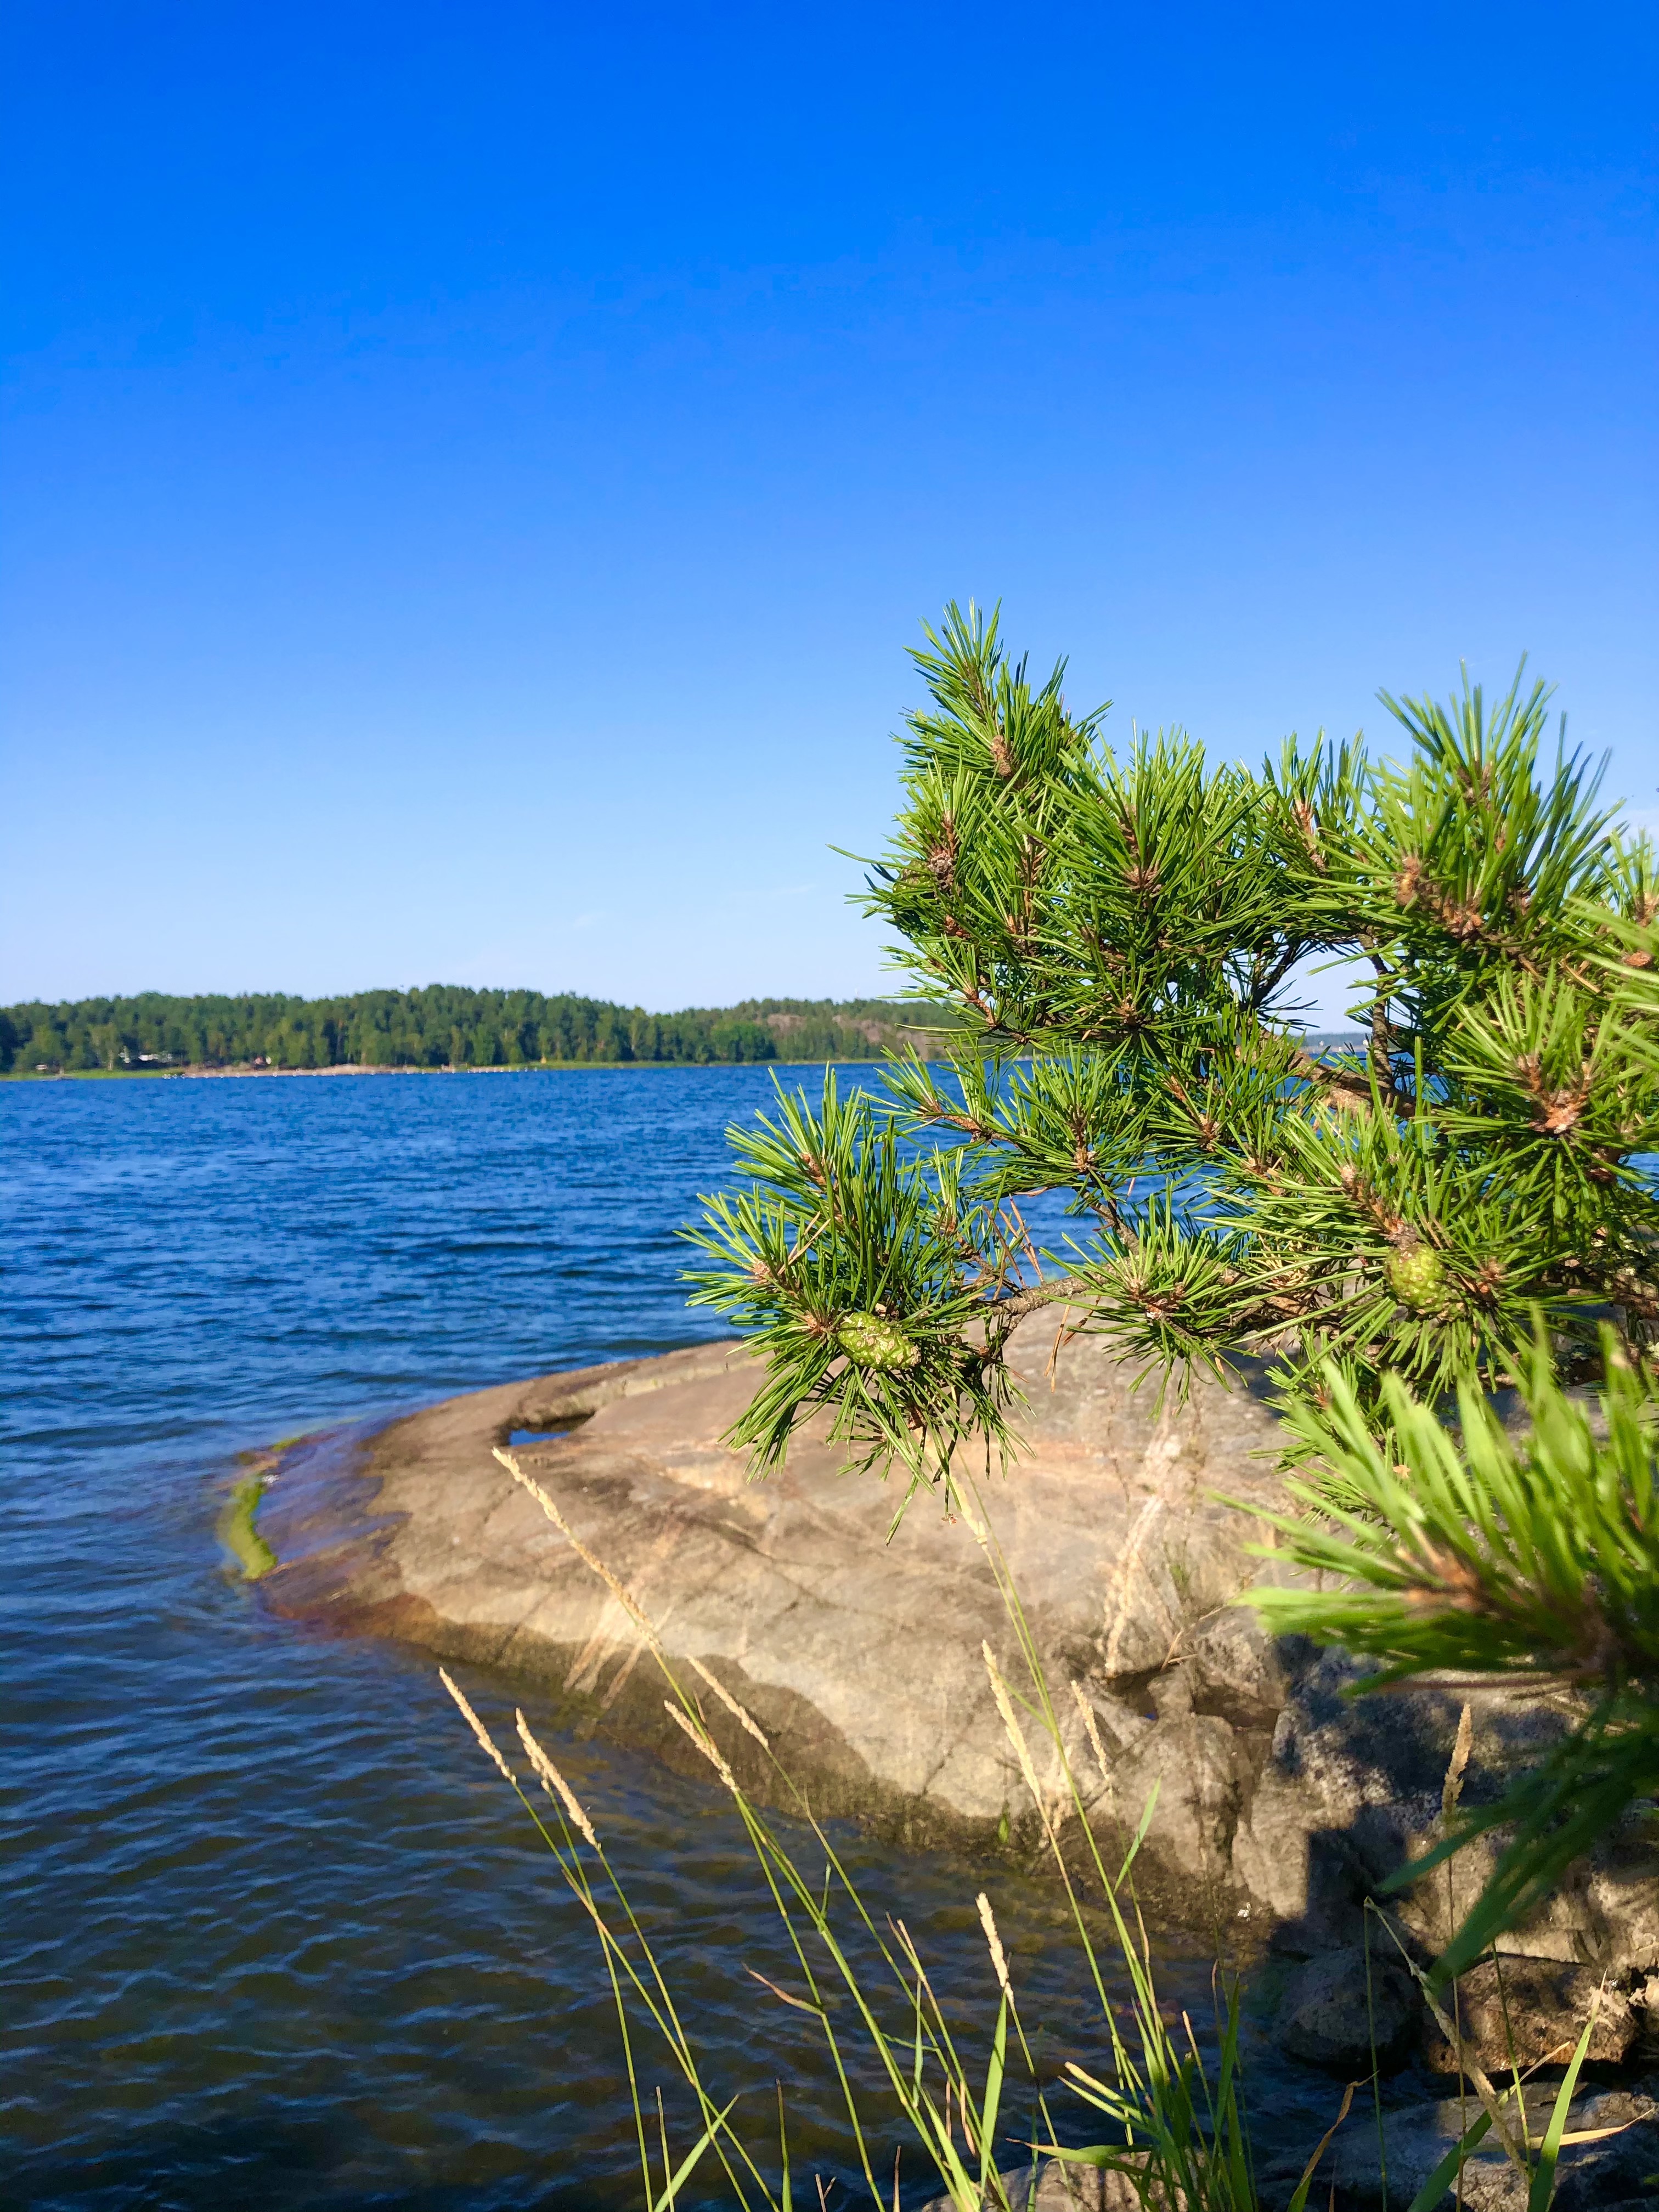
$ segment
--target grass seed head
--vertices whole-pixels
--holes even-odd
[[[438,1669],[441,1680],[468,1723],[477,1740],[507,1782],[511,1784],[515,1780],[505,1759],[464,1694],[445,1668]]]
[[[980,1919],[986,1936],[993,1965],[1000,1987],[1006,1995],[1012,1996],[1006,1955],[988,1896],[981,1891],[975,1899]]]
[[[599,1849],[598,1838],[584,1809],[563,1777],[531,1732],[521,1710],[515,1709],[517,1730],[526,1753],[549,1795],[556,1797],[573,1825],[595,1850]]]
[[[769,1749],[769,1739],[744,1706],[725,1686],[701,1661],[689,1655],[689,1662],[698,1675],[750,1735],[765,1749]]]
[[[664,1699],[664,1706],[670,1717],[714,1768],[734,1796],[738,1794],[738,1786],[732,1770],[706,1731],[699,1728],[680,1707],[669,1699]]]

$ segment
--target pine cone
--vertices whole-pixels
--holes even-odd
[[[1446,1268],[1438,1256],[1429,1246],[1419,1244],[1392,1253],[1384,1264],[1388,1283],[1400,1303],[1416,1313],[1431,1313],[1443,1304],[1446,1292]]]
[[[900,1326],[873,1313],[861,1311],[846,1315],[839,1322],[836,1334],[841,1346],[857,1365],[882,1372],[897,1372],[917,1364],[921,1357],[920,1347],[907,1336]]]

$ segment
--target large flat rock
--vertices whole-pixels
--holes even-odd
[[[902,1490],[842,1468],[821,1428],[804,1431],[783,1470],[758,1483],[723,1440],[760,1377],[751,1354],[732,1343],[507,1384],[447,1401],[392,1424],[347,1454],[304,1453],[283,1465],[259,1522],[280,1562],[260,1586],[277,1610],[374,1630],[530,1679],[553,1693],[565,1724],[642,1743],[682,1770],[699,1762],[663,1711],[664,1681],[629,1610],[492,1454],[516,1431],[562,1431],[516,1454],[575,1534],[652,1620],[669,1665],[701,1662],[750,1711],[817,1812],[872,1817],[904,1839],[1011,1838],[1035,1850],[1042,1833],[989,1687],[981,1647],[988,1642],[1017,1693],[1030,1690],[995,1564],[1018,1591],[1092,1826],[1131,1829],[1157,1792],[1142,1872],[1154,1908],[1209,1927],[1248,1910],[1291,1951],[1315,1956],[1360,1941],[1364,1898],[1438,1833],[1441,1787],[1462,1699],[1434,1692],[1352,1700],[1353,1665],[1340,1654],[1273,1645],[1238,1594],[1273,1564],[1250,1553],[1260,1523],[1219,1497],[1277,1505],[1276,1422],[1253,1395],[1197,1377],[1187,1399],[1140,1389],[1098,1338],[1056,1344],[1053,1316],[1029,1321],[1012,1341],[1012,1365],[1026,1394],[1023,1455],[1006,1471],[981,1471],[956,1519],[924,1492],[891,1529]],[[1615,1970],[1639,2004],[1659,1964],[1659,1869],[1639,1821],[1609,1838],[1509,1944],[1528,1955]],[[1546,1699],[1480,1695],[1466,1801],[1490,1792],[1566,1721]],[[1412,1940],[1437,1950],[1450,1931],[1443,1875],[1419,1885],[1401,1908]],[[747,1787],[776,1799],[778,1773],[711,1699],[714,1731]],[[1490,1846],[1460,1861],[1461,1915],[1491,1858]],[[1052,1744],[1037,1777],[1055,1812],[1066,1802]],[[1086,1698],[1105,1771],[1085,1731],[1073,1688]]]
[[[684,1754],[660,1711],[662,1686],[625,1611],[491,1453],[514,1431],[573,1425],[517,1455],[651,1618],[671,1658],[691,1655],[710,1667],[750,1707],[787,1765],[823,1809],[893,1814],[913,1832],[987,1826],[1027,1814],[1027,1795],[991,1698],[981,1644],[988,1639],[1018,1685],[1022,1672],[989,1554],[969,1523],[981,1512],[1001,1551],[1058,1692],[1077,1678],[1096,1692],[1104,1742],[1129,1750],[1151,1726],[1145,1681],[1181,1658],[1248,1579],[1249,1521],[1212,1498],[1214,1489],[1265,1501],[1276,1495],[1272,1417],[1249,1396],[1199,1381],[1185,1403],[1140,1389],[1096,1339],[1073,1339],[1050,1367],[1053,1320],[1017,1337],[1012,1364],[1028,1395],[1024,1455],[1006,1472],[980,1473],[966,1517],[948,1520],[932,1495],[918,1495],[889,1540],[901,1490],[842,1469],[821,1431],[806,1431],[781,1472],[757,1483],[722,1440],[759,1379],[751,1355],[731,1343],[505,1386],[447,1401],[393,1424],[370,1441],[355,1472],[317,1493],[279,1480],[260,1522],[282,1561],[264,1588],[279,1610],[345,1620],[550,1683],[590,1719]],[[1224,1860],[1239,1788],[1226,1742],[1218,1778],[1211,1740],[1202,1831]],[[1245,1632],[1244,1676],[1265,1661]]]

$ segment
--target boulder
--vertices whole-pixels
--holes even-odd
[[[992,1696],[981,1649],[988,1642],[1017,1692],[1024,1686],[1019,1642],[998,1584],[1012,1579],[1054,1696],[1063,1750],[1026,1729],[1046,1812],[1064,1835],[1074,1789],[1090,1820],[1119,1843],[1158,1792],[1141,1866],[1143,1902],[1163,1917],[1261,1929],[1292,1959],[1351,1949],[1364,1940],[1365,1902],[1405,1859],[1428,1850],[1441,1832],[1441,1790],[1463,1701],[1435,1690],[1354,1699],[1358,1668],[1345,1655],[1270,1638],[1240,1593],[1277,1565],[1251,1553],[1259,1524],[1218,1494],[1263,1509],[1282,1504],[1276,1421],[1257,1397],[1196,1376],[1185,1401],[1139,1388],[1100,1338],[1075,1337],[1054,1357],[1054,1316],[1028,1320],[1011,1343],[1024,1449],[1006,1473],[964,1476],[961,1513],[919,1496],[892,1535],[893,1490],[843,1472],[822,1420],[802,1431],[783,1469],[758,1483],[724,1440],[759,1379],[746,1347],[731,1342],[495,1387],[284,1457],[261,1508],[259,1531],[279,1560],[258,1587],[277,1611],[376,1630],[540,1682],[567,1725],[629,1737],[684,1770],[698,1757],[662,1712],[663,1686],[636,1614],[649,1618],[669,1668],[703,1668],[749,1710],[820,1813],[863,1815],[902,1839],[952,1838],[1041,1850],[1042,1828]],[[1623,1984],[1659,1976],[1659,1860],[1632,1820],[1510,1942],[1516,1952],[1610,1972]],[[1511,1769],[1571,1722],[1565,1703],[1481,1694],[1465,1802],[1498,1792]],[[1486,1842],[1391,1903],[1406,1943],[1432,1954],[1471,1901],[1496,1844]],[[726,1709],[708,1699],[709,1726],[746,1787],[770,1795],[775,1771]],[[492,1448],[526,1431],[520,1462],[554,1502],[568,1536],[492,1456]]]
[[[1374,2065],[1385,2074],[1395,2072],[1408,2061],[1417,2040],[1423,2003],[1416,1983],[1401,1960],[1352,1947],[1325,1953],[1300,1963],[1291,1972],[1281,1994],[1273,2026],[1280,2046],[1296,2058],[1347,2079],[1370,2074]]]
[[[1333,2199],[1341,2212],[1394,2212],[1413,2203],[1442,2160],[1480,2112],[1473,2095],[1405,2107],[1385,2115],[1381,2147],[1372,2113],[1356,2111],[1318,2165],[1309,2201],[1314,2206]],[[1567,2132],[1600,2139],[1566,2144],[1560,2154],[1553,2212],[1594,2212],[1592,2208],[1653,2204],[1650,2178],[1659,2163],[1659,2104],[1644,2092],[1599,2091],[1580,2095],[1570,2110]],[[1489,2134],[1465,2163],[1458,2188],[1449,2187],[1438,2202],[1448,2209],[1459,2201],[1468,2212],[1527,2212],[1528,2184]],[[1528,2131],[1535,2144],[1549,2123],[1555,2088],[1541,2085],[1525,2093]],[[1285,2202],[1301,2172],[1288,2161],[1261,2174],[1261,2202],[1271,2204]]]
[[[1029,2165],[1002,2171],[999,2176],[1009,2205],[1017,2212],[1187,2212],[1184,2197],[1179,2191],[1173,2204],[1124,2171],[1049,2158],[1042,2160],[1034,2169]],[[946,2193],[928,2200],[921,2212],[953,2212],[951,2197]]]
[[[1398,2212],[1415,2201],[1445,2155],[1480,2112],[1471,2096],[1407,2106],[1386,2113],[1381,2145],[1373,2110],[1359,2100],[1316,2166],[1310,2206],[1334,2205],[1339,2212]],[[1654,2203],[1659,2190],[1659,2102],[1645,2087],[1582,2092],[1570,2109],[1551,2212],[1595,2212]],[[1019,2212],[1186,2212],[1144,2196],[1129,2173],[1044,2159],[1036,2167],[1012,2167],[1000,2176],[1009,2202]],[[1528,2212],[1528,2185],[1489,2134],[1467,2160],[1460,2180],[1437,2201],[1447,2212],[1459,2203],[1469,2212]],[[1303,2175],[1304,2160],[1294,2156],[1259,2170],[1257,2201],[1265,2207],[1286,2203]],[[1535,2147],[1550,2121],[1556,2093],[1553,2086],[1538,2085],[1524,2093],[1528,2133]],[[923,2212],[949,2212],[949,2196],[931,2197]]]
[[[1490,2072],[1567,2063],[1593,2010],[1595,2021],[1586,2056],[1590,2063],[1620,2064],[1630,2054],[1642,2022],[1626,1992],[1594,1969],[1527,1955],[1498,1954],[1459,1978],[1452,1994],[1440,1997],[1441,2008],[1456,2025],[1463,2055]],[[1446,2073],[1460,2071],[1458,2055],[1431,2016],[1424,2053],[1431,2069]]]
[[[1170,1869],[1214,1890],[1226,1881],[1241,1791],[1236,1738],[1230,1723],[1218,1717],[1195,1716],[1191,1711],[1165,1715],[1136,1740],[1112,1767],[1109,1801],[1121,1826],[1133,1832],[1151,1802],[1146,1845]]]
[[[971,1481],[961,1518],[920,1496],[890,1542],[893,1491],[846,1474],[820,1423],[804,1431],[783,1470],[758,1483],[722,1439],[757,1385],[757,1366],[743,1346],[725,1344],[471,1394],[396,1421],[330,1469],[315,1455],[276,1474],[259,1523],[279,1562],[259,1586],[276,1610],[349,1622],[541,1680],[566,1705],[570,1723],[633,1737],[680,1766],[696,1757],[661,1713],[662,1687],[630,1613],[491,1454],[513,1432],[552,1430],[517,1455],[570,1528],[651,1619],[670,1666],[698,1661],[748,1708],[821,1811],[871,1815],[910,1838],[1039,1832],[1018,1759],[994,1705],[981,1648],[988,1641],[1017,1691],[1024,1675],[991,1555],[1000,1552],[1053,1686],[1078,1785],[1092,1815],[1116,1828],[1159,1789],[1147,1866],[1164,1865],[1202,1919],[1213,1909],[1191,1892],[1200,1878],[1230,1890],[1233,1828],[1249,1778],[1229,1719],[1193,1705],[1224,1676],[1241,1710],[1259,1696],[1269,1660],[1249,1628],[1202,1643],[1203,1674],[1168,1674],[1257,1570],[1243,1548],[1253,1525],[1214,1492],[1275,1502],[1275,1422],[1259,1401],[1200,1380],[1184,1404],[1139,1389],[1097,1339],[1074,1340],[1048,1375],[1053,1327],[1016,1337],[1012,1365],[1028,1395],[1024,1454],[1006,1473]],[[769,1787],[766,1765],[721,1708],[710,1705],[715,1735],[748,1784]],[[1054,1747],[1027,1730],[1051,1811],[1067,1796]],[[1109,1769],[1102,1774],[1066,1684],[1088,1698]]]

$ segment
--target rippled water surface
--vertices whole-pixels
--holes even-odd
[[[719,1332],[684,1306],[674,1226],[726,1172],[722,1131],[769,1094],[763,1070],[732,1069],[362,1079],[72,1081],[0,1085],[5,1558],[3,2075],[4,2203],[43,2207],[613,2206],[639,2201],[638,2168],[611,1992],[586,1921],[559,1886],[518,1805],[484,1765],[419,1654],[270,1620],[215,1540],[238,1453],[300,1431],[372,1419],[473,1386],[674,1346]],[[775,2078],[786,2080],[807,2170],[842,2172],[847,2142],[811,2023],[769,2000],[744,1967],[792,1979],[751,1862],[724,1800],[592,1741],[560,1753],[617,1854],[725,2095],[745,2088],[760,2138]],[[986,1968],[970,1899],[984,1872],[852,1841],[878,1912],[902,1912],[964,2002],[983,1996]],[[1082,1996],[1047,1894],[1000,1875],[991,1882],[1052,2049],[1088,2048]],[[468,1677],[483,1709],[502,1711],[513,1686]],[[672,2079],[655,2049],[641,2054],[648,2082]],[[907,2163],[905,2200],[928,2192]],[[699,2180],[686,2204],[721,2196]]]

